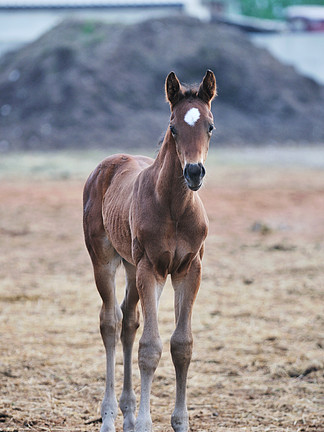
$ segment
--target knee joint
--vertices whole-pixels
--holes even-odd
[[[121,324],[122,318],[119,314],[109,314],[101,312],[100,315],[100,330],[102,335],[105,334],[113,334],[119,331],[120,331]]]
[[[119,322],[118,321],[102,320],[100,322],[100,329],[101,333],[114,333],[118,330],[119,324]]]
[[[162,354],[162,342],[160,338],[148,341],[140,340],[139,345],[139,364],[140,368],[149,370],[156,369]]]
[[[170,343],[171,347],[171,352],[173,360],[177,362],[185,362],[190,361],[192,354],[193,341],[191,336],[187,336],[187,337],[184,336],[180,337],[175,334],[172,335]]]
[[[137,305],[134,310],[129,310],[126,306],[124,301],[121,305],[121,310],[123,314],[123,323],[122,323],[124,331],[128,331],[137,330],[140,324],[140,315]]]
[[[128,332],[136,331],[138,328],[140,324],[139,319],[136,317],[128,317],[124,315],[123,321],[122,323],[123,331]]]

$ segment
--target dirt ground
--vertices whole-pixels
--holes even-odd
[[[296,164],[292,166],[261,163],[234,163],[222,160],[215,152],[209,160],[207,184],[201,192],[210,220],[210,233],[207,241],[202,284],[195,306],[193,319],[194,351],[188,382],[188,404],[192,432],[273,431],[277,432],[324,431],[324,324],[323,313],[324,279],[324,169]],[[61,164],[57,175],[46,175],[52,170],[36,163],[30,173],[18,172],[5,175],[5,163],[3,159],[0,163],[0,303],[0,431],[48,431],[85,432],[100,431],[99,412],[104,389],[104,351],[98,328],[99,298],[94,285],[90,261],[84,247],[81,226],[81,195],[86,172],[75,174]],[[167,284],[160,301],[160,329],[164,347],[162,358],[154,379],[152,397],[152,415],[155,432],[171,432],[170,417],[173,408],[175,389],[175,377],[169,350],[169,339],[174,327],[172,287]],[[122,373],[122,358],[120,346],[117,357],[117,394],[121,393]],[[134,355],[135,392],[139,396],[139,373]],[[123,273],[118,276],[119,294],[122,298]],[[119,413],[116,432],[122,432],[122,419]],[[75,164],[85,171],[80,154]],[[14,161],[17,170],[22,156]]]

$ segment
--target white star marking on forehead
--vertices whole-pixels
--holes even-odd
[[[184,121],[191,126],[194,126],[200,117],[200,113],[198,109],[196,108],[191,108],[186,114],[184,118]]]

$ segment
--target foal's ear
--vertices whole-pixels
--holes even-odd
[[[209,105],[213,99],[217,94],[216,79],[214,74],[211,70],[207,70],[206,74],[201,84],[200,85],[198,92],[198,96]]]
[[[178,102],[179,98],[180,88],[180,83],[175,73],[173,72],[174,71],[170,72],[166,79],[165,87],[166,97],[169,102],[171,106]]]

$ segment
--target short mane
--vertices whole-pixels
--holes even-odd
[[[185,99],[195,99],[199,98],[198,91],[199,93],[199,86],[197,85],[191,85],[181,84],[181,88],[180,91],[177,96],[177,101],[172,105],[174,106],[178,104],[181,101]]]
[[[182,93],[185,99],[186,98],[197,98],[198,96],[199,86],[197,85],[190,86],[186,85],[182,85]]]

